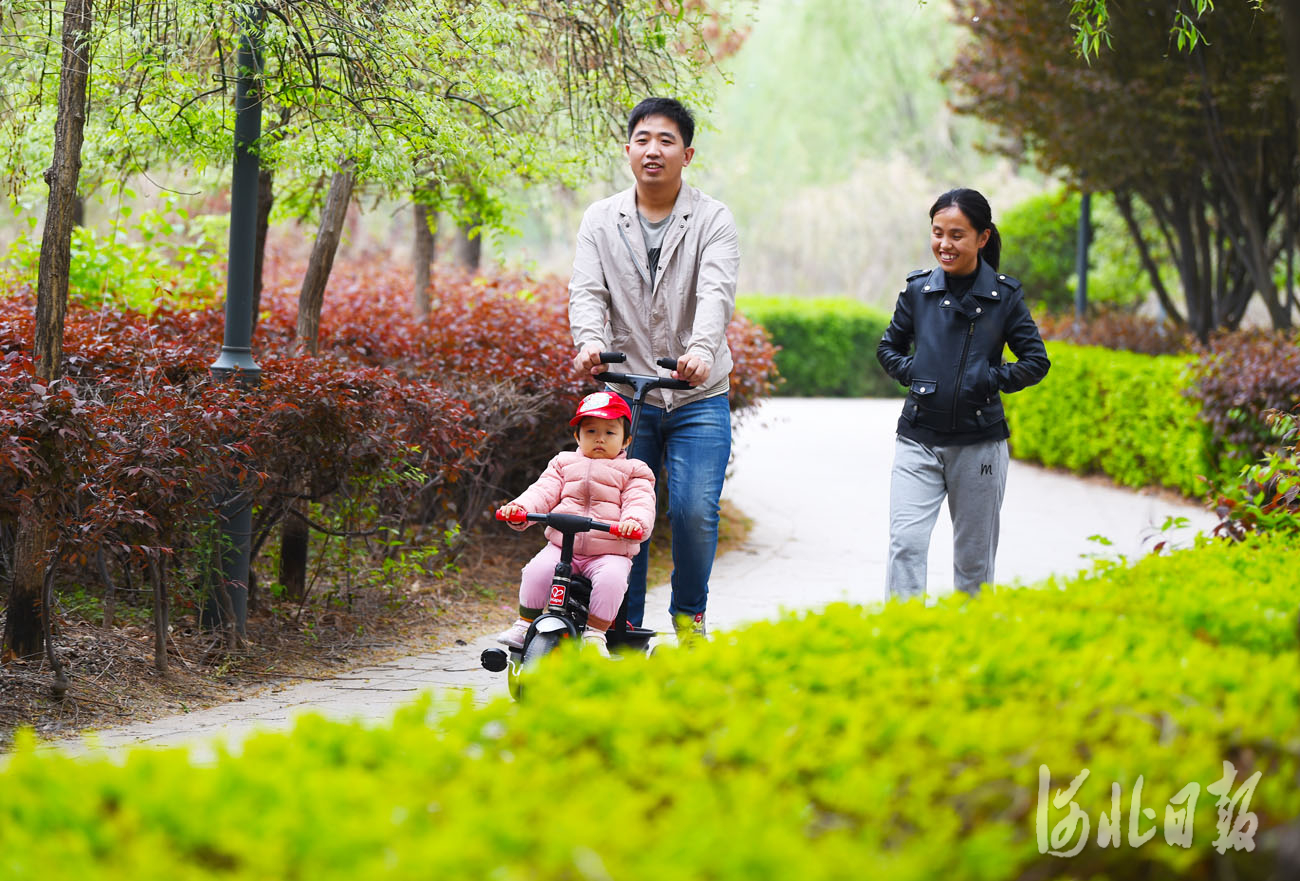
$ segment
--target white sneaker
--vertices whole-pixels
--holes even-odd
[[[509,628],[496,636],[495,641],[516,649],[522,649],[531,622],[520,618]]]
[[[594,647],[599,655],[605,658],[609,658],[610,654],[607,643],[606,632],[594,629],[585,629],[582,635],[583,647]]]

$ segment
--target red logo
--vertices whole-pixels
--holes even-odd
[[[550,603],[554,605],[563,605],[565,596],[565,587],[561,584],[554,584],[551,586]]]

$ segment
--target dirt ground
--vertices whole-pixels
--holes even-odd
[[[505,627],[515,615],[519,569],[539,549],[540,533],[519,534],[490,528],[470,537],[451,574],[357,594],[349,610],[308,603],[302,609],[278,607],[250,612],[246,645],[236,651],[225,651],[220,635],[198,629],[191,616],[174,616],[168,643],[168,672],[161,675],[154,667],[153,632],[146,623],[126,623],[108,629],[67,610],[55,610],[55,643],[71,683],[62,699],[52,695],[53,678],[47,662],[15,660],[0,666],[0,749],[9,746],[17,729],[29,727],[42,739],[63,738],[88,728],[103,728],[200,709],[247,695],[271,683],[333,678],[350,669],[467,642],[491,630]],[[652,541],[650,584],[666,581],[671,567],[669,529],[661,522]],[[742,544],[749,528],[747,518],[724,502],[719,554]]]

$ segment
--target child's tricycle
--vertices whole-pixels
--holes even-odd
[[[565,640],[578,638],[586,625],[592,584],[586,577],[572,570],[574,539],[578,533],[595,530],[617,534],[617,525],[569,514],[528,513],[514,519],[541,523],[561,533],[562,539],[560,562],[556,566],[547,607],[530,625],[521,649],[489,648],[481,654],[481,664],[487,671],[498,672],[508,669],[508,685],[512,696],[519,697],[518,675]],[[634,451],[637,426],[642,405],[648,392],[653,389],[690,389],[690,383],[667,377],[605,372],[599,377],[603,381],[632,387],[630,436],[634,439],[629,455]],[[607,632],[607,643],[611,652],[648,651],[650,640],[657,632],[626,622],[626,596],[615,622]],[[601,363],[620,363],[626,360],[623,353],[607,353],[601,355]],[[676,370],[676,362],[667,358],[658,360],[659,367]]]

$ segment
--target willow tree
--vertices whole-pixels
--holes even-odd
[[[271,121],[256,147],[262,167],[261,226],[275,203],[282,215],[318,219],[316,244],[300,293],[299,336],[309,352],[316,344],[326,283],[346,208],[358,193],[409,194],[418,189],[432,194],[425,207],[437,211],[472,189],[482,223],[502,221],[512,181],[579,183],[602,158],[629,105],[644,94],[666,92],[702,104],[710,55],[701,51],[718,20],[717,8],[689,1],[682,9],[662,0],[608,0],[594,5],[552,0],[389,0],[367,4],[344,0],[259,0],[263,10],[261,91],[262,119]],[[234,44],[247,3],[234,0],[141,0],[105,5],[83,43],[96,60],[90,75],[83,180],[118,183],[135,174],[182,173],[196,190],[229,164],[233,122]],[[0,9],[9,18],[2,55],[7,80],[0,87],[7,108],[4,164],[11,198],[19,205],[53,152],[53,140],[39,137],[35,123],[52,119],[49,74],[62,68],[42,23],[65,5],[57,0],[8,0]],[[284,511],[266,511],[258,528],[267,530]]]

